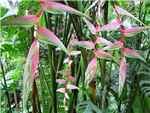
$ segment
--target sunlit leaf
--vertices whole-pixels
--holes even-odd
[[[57,36],[51,31],[44,27],[39,27],[39,29],[37,31],[37,39],[45,43],[53,45],[58,47],[64,51],[64,52],[68,54],[68,52],[66,48]]]
[[[29,94],[31,90],[32,85],[34,80],[37,76],[37,70],[39,62],[39,44],[37,40],[34,40],[29,51],[26,62],[24,69],[23,82],[23,104],[24,108],[26,108],[26,104]]]
[[[125,57],[124,57],[122,58],[121,58],[120,62],[119,75],[119,97],[121,95],[124,85],[126,77],[127,71],[127,66]]]
[[[93,58],[89,63],[86,70],[85,75],[85,83],[88,85],[96,76],[97,63],[97,59],[95,58]]]

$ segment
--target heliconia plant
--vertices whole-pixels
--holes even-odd
[[[30,48],[28,54],[24,68],[23,82],[23,108],[26,108],[26,104],[32,87],[33,83],[36,79],[38,75],[39,56],[39,43],[41,42],[50,45],[54,46],[64,52],[64,58],[67,57],[64,61],[65,66],[66,66],[64,70],[60,71],[58,65],[58,70],[54,73],[62,75],[62,79],[56,76],[56,83],[61,84],[61,88],[56,88],[55,91],[64,94],[64,106],[69,98],[69,91],[75,90],[79,90],[78,84],[76,87],[76,78],[72,74],[72,65],[73,61],[72,57],[84,54],[80,50],[81,47],[83,50],[92,51],[91,54],[90,60],[87,64],[85,71],[83,75],[85,75],[85,82],[86,86],[89,86],[90,82],[96,79],[96,76],[98,60],[102,61],[108,59],[114,59],[114,54],[117,50],[119,58],[118,62],[119,66],[119,72],[118,76],[119,80],[119,85],[118,92],[120,97],[122,94],[128,72],[127,67],[128,67],[127,62],[127,58],[137,58],[144,61],[144,59],[136,50],[126,47],[127,45],[125,39],[139,32],[141,32],[150,28],[149,26],[134,27],[126,28],[123,24],[121,16],[126,16],[130,17],[144,25],[140,20],[124,9],[115,4],[113,8],[117,16],[109,22],[103,25],[96,23],[96,25],[93,25],[89,17],[83,13],[73,8],[66,4],[61,3],[51,0],[39,0],[39,4],[41,5],[39,13],[36,15],[32,15],[20,16],[14,17],[7,21],[4,20],[4,25],[14,25],[26,27],[34,27],[35,36],[32,43]],[[83,40],[85,39],[80,40],[74,39],[72,42],[71,47],[66,47],[61,40],[61,37],[56,36],[54,32],[44,26],[40,25],[41,18],[44,13],[52,13],[50,12],[57,14],[61,14],[65,12],[83,17],[82,19],[88,28],[92,35],[92,40]],[[118,40],[114,39],[110,41],[106,38],[101,36],[99,32],[108,31],[117,31],[122,34]],[[58,52],[55,49],[54,52]],[[96,45],[101,45],[99,46]]]

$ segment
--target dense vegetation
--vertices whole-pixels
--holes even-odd
[[[150,34],[149,30],[150,16],[150,0],[135,0],[131,1],[119,0],[112,0],[108,1],[104,0],[63,0],[59,1],[49,0],[0,0],[0,113],[83,113],[150,113]]]

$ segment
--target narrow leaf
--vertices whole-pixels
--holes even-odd
[[[142,22],[136,17],[124,9],[119,7],[120,6],[115,6],[115,10],[116,10],[118,14],[127,16],[132,18],[144,25],[144,23]]]
[[[89,84],[96,76],[97,63],[97,59],[95,58],[93,58],[89,63],[86,70],[85,75],[85,82],[88,86]]]
[[[85,22],[89,29],[92,34],[96,34],[97,31],[96,30],[95,26],[89,21],[85,18],[83,18],[84,22]]]
[[[39,29],[37,31],[37,39],[45,43],[50,44],[56,46],[60,48],[66,53],[68,54],[68,52],[66,48],[56,35],[51,31],[44,27],[39,27]]]
[[[121,95],[125,81],[126,77],[127,70],[127,66],[125,57],[121,58],[119,72],[119,97]]]

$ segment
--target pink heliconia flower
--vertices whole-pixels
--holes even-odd
[[[69,89],[73,90],[78,89],[78,87],[74,85],[70,84],[67,84],[67,89]]]
[[[121,58],[120,62],[119,75],[119,95],[121,95],[123,87],[125,82],[127,70],[127,66],[125,57],[124,57],[122,58]]]
[[[83,18],[84,21],[88,27],[92,34],[96,34],[97,31],[94,25],[89,21],[85,18]]]
[[[64,93],[65,94],[66,93],[66,89],[64,88],[60,88],[55,91],[57,92]]]
[[[64,4],[52,1],[48,0],[39,0],[40,3],[44,11],[52,12],[51,11],[51,10],[64,11],[72,14],[83,15],[84,15],[84,14],[77,10],[71,7]]]
[[[19,16],[11,20],[10,21],[11,24],[20,25],[31,25],[31,26],[38,23],[39,21],[39,17],[38,17],[35,15],[28,15],[26,16]]]
[[[113,21],[105,25],[101,26],[100,31],[111,31],[115,30],[119,28],[121,24],[121,21],[118,19],[113,19],[115,20],[111,20]]]
[[[66,48],[60,40],[53,32],[48,29],[44,27],[39,27],[37,31],[37,39],[43,42],[53,45],[58,47],[68,54],[68,52]]]
[[[112,55],[110,53],[106,52],[103,50],[101,49],[99,49],[95,51],[95,56],[98,58],[105,58],[112,57]]]
[[[32,74],[34,80],[36,78],[35,74],[36,75],[39,62],[39,44],[36,40],[36,42],[33,42],[33,45],[35,49],[36,47],[35,53],[32,57]]]
[[[106,39],[101,37],[97,37],[95,43],[104,44],[105,45],[109,45],[107,46],[114,44],[110,41],[106,40]]]
[[[81,41],[76,40],[72,41],[75,42],[71,45],[75,46],[84,47],[82,48],[90,49],[94,49],[95,48],[95,44],[91,41]]]
[[[125,56],[129,56],[137,58],[141,57],[139,56],[141,55],[134,50],[129,48],[123,48],[123,53]]]
[[[136,33],[138,33],[150,28],[149,26],[145,26],[147,27],[134,27],[122,29],[120,30],[123,34],[125,36],[131,36],[135,34]]]
[[[95,28],[97,33],[98,32],[99,32],[101,27],[99,27],[101,26],[97,24]]]
[[[39,44],[37,40],[34,40],[29,51],[28,57],[28,61],[31,61],[31,71],[32,79],[34,80],[36,78],[37,70],[39,62]]]
[[[69,75],[67,76],[68,80],[74,81],[75,79],[73,76]]]
[[[66,80],[62,79],[57,79],[56,82],[61,84],[65,84],[66,82]]]
[[[85,79],[85,83],[88,85],[90,81],[92,81],[96,76],[97,64],[97,60],[95,56],[89,63],[86,70],[85,75],[86,76]]]

